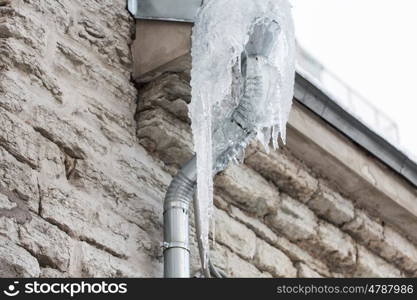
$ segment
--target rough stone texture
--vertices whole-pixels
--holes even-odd
[[[5,210],[11,210],[17,206],[18,205],[14,202],[10,201],[8,197],[6,195],[2,195],[1,193],[0,198],[0,209]]]
[[[275,215],[267,216],[267,222],[280,233],[284,234],[292,241],[296,241],[312,239],[317,233],[317,218],[311,210],[303,204],[283,194],[280,205]]]
[[[368,247],[374,248],[384,239],[383,234],[384,229],[380,223],[373,220],[362,210],[355,210],[355,217],[352,221],[348,223],[343,226],[343,230],[347,232],[358,241],[364,244]]]
[[[279,188],[281,190],[291,196],[298,199],[303,202],[307,202],[311,198],[318,188],[318,180],[309,173],[306,170],[301,164],[294,159],[290,159],[285,154],[276,151],[272,151],[268,154],[263,151],[259,146],[257,146],[250,150],[249,154],[246,160],[246,163],[261,174],[267,179],[275,183]]]
[[[243,165],[238,166],[233,163],[230,167],[216,177],[215,186],[241,208],[254,213],[261,217],[276,211],[279,200],[279,194],[276,187],[270,184],[261,176],[256,172],[249,168]]]
[[[233,253],[228,253],[228,259],[227,274],[232,277],[255,278],[265,277],[269,277],[267,273],[264,273],[258,269],[252,264],[248,261],[244,260],[237,255]]]
[[[151,85],[141,90],[141,100],[138,104],[138,111],[141,112],[157,107],[163,108],[167,112],[173,115],[173,117],[177,118],[187,123],[190,123],[187,104],[191,103],[190,86],[189,82],[190,78],[186,73],[181,73],[177,74],[173,73],[167,73],[154,80]]]
[[[9,153],[0,147],[0,186],[2,186],[4,190],[14,191],[18,195],[20,199],[24,200],[25,206],[29,209],[36,211],[38,210],[39,202],[39,194],[38,185],[37,172],[28,165],[19,161]]]
[[[344,225],[343,229],[362,245],[366,247],[387,261],[395,265],[402,270],[403,270],[411,276],[416,276],[417,247],[395,230],[388,226],[383,226],[380,221],[371,218],[362,210],[356,210],[354,219],[350,222]]]
[[[326,261],[317,258],[313,256],[313,251],[311,246],[309,246],[304,249],[297,245],[289,241],[285,238],[279,237],[275,244],[275,246],[282,250],[294,263],[303,263],[310,267],[313,270],[324,277],[331,277],[331,273]]]
[[[414,245],[401,235],[390,227],[386,226],[384,229],[384,239],[379,247],[381,256],[395,263],[395,264],[411,274],[415,274],[417,271],[417,249]]]
[[[0,237],[0,273],[4,278],[4,276],[11,277],[37,277],[40,273],[40,269],[38,261],[26,250],[18,246],[14,243],[3,237]]]
[[[295,244],[290,242],[289,240],[282,236],[280,236],[275,233],[264,223],[257,218],[253,217],[247,215],[237,208],[233,206],[230,206],[230,213],[232,217],[238,220],[243,223],[252,230],[253,230],[258,237],[266,241],[280,250],[284,253],[294,262],[302,262],[309,266],[314,270],[322,274],[329,276],[330,272],[325,264],[319,260],[313,257],[308,253]]]
[[[215,227],[220,230],[216,230],[216,241],[221,244],[226,246],[241,256],[246,259],[251,259],[254,257],[256,248],[256,237],[253,231],[252,231],[242,224],[236,221],[229,216],[223,211],[219,210],[215,210],[216,220]]]
[[[297,277],[304,278],[324,278],[321,275],[313,270],[305,264],[303,263],[297,263],[296,265],[298,272]]]
[[[312,251],[319,257],[329,262],[329,263],[335,271],[348,272],[356,265],[356,248],[353,239],[336,227],[328,223],[320,222],[318,229],[318,236],[312,242],[308,241],[307,246],[312,246]]]
[[[170,66],[170,72],[158,71],[152,79],[135,87],[131,81],[132,61],[130,50],[135,23],[126,10],[126,0],[83,1],[79,0],[42,1],[15,0],[0,4],[0,166],[0,277],[162,277],[162,203],[168,185],[177,168],[194,155],[187,105],[190,101],[190,60],[187,56],[176,69]],[[211,252],[213,263],[230,277],[288,277],[417,276],[417,247],[391,225],[357,206],[354,200],[343,196],[287,148],[267,153],[255,142],[247,150],[246,165],[231,166],[216,178],[215,194],[216,242]],[[191,227],[191,255],[193,275],[198,276],[200,270],[194,228]]]
[[[234,218],[240,222],[244,224],[253,231],[256,235],[260,237],[264,240],[269,242],[273,244],[277,241],[278,237],[269,226],[268,226],[255,216],[251,216],[245,213],[237,207],[230,205],[229,208],[229,214]]]
[[[150,153],[155,153],[157,157],[161,159],[166,163],[171,165],[180,166],[189,160],[193,154],[192,137],[188,125],[176,119],[171,115],[161,109],[157,109],[150,111],[141,112],[138,119],[139,125],[137,134],[140,142]]]
[[[386,278],[391,277],[395,278],[402,277],[401,271],[400,271],[382,259],[373,254],[365,248],[361,246],[358,246],[358,259],[356,269],[353,276],[358,277],[373,278],[377,277]]]
[[[0,109],[0,127],[3,129],[0,133],[0,142],[3,148],[18,160],[28,165],[34,169],[38,168],[38,163],[39,159],[37,149],[40,149],[40,135],[31,127],[23,123],[17,118],[3,109]]]
[[[61,272],[55,269],[49,268],[41,268],[41,271],[40,278],[67,278],[69,274]]]
[[[41,266],[50,266],[53,268],[63,271],[68,270],[70,259],[70,253],[72,246],[72,241],[68,235],[63,232],[57,227],[49,223],[38,217],[34,217],[31,221],[19,227],[19,235],[20,239],[19,244],[37,258]]]
[[[330,222],[339,226],[350,221],[354,218],[354,207],[352,203],[345,199],[338,193],[331,189],[327,186],[320,181],[319,189],[308,203],[308,206],[318,214],[321,217],[329,221]]]
[[[83,242],[79,245],[82,256],[82,259],[80,263],[81,275],[83,277],[140,277],[159,276],[156,274],[161,274],[161,267],[154,266],[147,261],[138,262],[133,264],[128,264],[119,258],[115,257],[108,253]]]
[[[161,200],[171,177],[158,160],[150,156],[138,142],[135,119],[137,91],[131,81],[132,63],[130,48],[134,22],[127,11],[125,0],[84,1],[54,0],[35,1],[17,0],[0,6],[0,124],[2,128],[0,135],[0,227],[2,258],[0,276],[50,276],[54,277],[101,276],[158,276],[162,275],[160,250],[162,214]]]
[[[50,222],[55,224],[70,235],[84,241],[92,243],[116,256],[123,257],[127,257],[129,230],[128,232],[129,225],[119,216],[116,213],[106,210],[90,196],[71,190],[66,191],[58,188],[50,187],[42,193],[42,209],[41,216]]]
[[[257,250],[255,260],[255,264],[259,269],[264,270],[270,273],[275,277],[296,277],[297,271],[294,267],[290,259],[283,253],[262,240],[258,239],[257,242]]]

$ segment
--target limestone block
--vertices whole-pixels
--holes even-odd
[[[262,240],[258,239],[257,242],[257,250],[255,258],[255,265],[261,270],[267,271],[276,277],[286,277],[293,278],[297,276],[297,271],[291,261],[284,253],[270,245]]]
[[[182,122],[172,116],[163,110],[159,108],[157,109],[143,112],[139,114],[137,135],[141,144],[151,153],[153,153],[167,164],[179,166],[188,161],[193,155],[193,148],[191,130],[188,124]]]
[[[0,128],[3,128],[0,132],[0,146],[17,159],[17,160],[26,164],[33,168],[37,168],[39,159],[38,152],[40,147],[39,143],[38,134],[29,126],[0,107]]]
[[[19,224],[24,224],[28,222],[32,219],[32,214],[30,213],[28,203],[19,195],[15,192],[11,192],[5,188],[0,184],[0,218],[9,219],[14,221]],[[5,228],[10,228],[7,221],[5,220],[2,222]],[[12,238],[13,236],[9,237]]]
[[[303,202],[308,202],[318,188],[318,181],[297,162],[293,159],[289,159],[286,155],[279,151],[272,151],[268,154],[264,152],[259,148],[257,148],[246,158],[245,162],[251,167],[267,179],[270,180],[278,186],[280,190],[297,199]]]
[[[101,202],[96,198],[61,186],[62,187],[47,187],[42,189],[42,217],[53,224],[54,224],[71,236],[84,240],[96,245],[100,248],[102,248],[116,256],[123,257],[129,256],[128,249],[128,241],[130,225],[115,214],[105,208]]]
[[[250,229],[256,233],[256,235],[267,241],[272,244],[275,244],[278,238],[275,232],[264,223],[260,219],[255,216],[251,216],[245,213],[237,207],[230,205],[230,214],[231,216],[247,226]]]
[[[410,273],[414,273],[417,272],[417,247],[396,231],[388,226],[384,226],[384,239],[379,246],[380,251],[380,255],[388,260],[388,261],[393,262],[402,269]]]
[[[281,197],[281,201],[278,209],[275,215],[266,216],[266,220],[272,227],[292,241],[297,241],[311,239],[317,234],[317,219],[313,212],[308,207],[301,203],[282,193]]]
[[[321,180],[319,188],[317,192],[308,203],[308,206],[321,217],[336,225],[341,225],[345,223],[350,222],[354,217],[354,208],[352,203],[348,200],[343,197],[337,192],[331,189],[327,186]]]
[[[402,277],[401,271],[396,268],[381,258],[373,254],[363,246],[358,246],[358,257],[356,269],[353,275],[355,277],[376,278],[374,277],[385,278],[395,278]]]
[[[113,256],[106,252],[93,247],[86,243],[82,242],[81,245],[81,250],[82,254],[81,259],[81,273],[83,277],[90,277],[94,278],[99,277],[144,277],[145,275],[141,269],[135,269],[133,265],[127,261],[121,259]],[[144,270],[146,266],[142,266]]]
[[[27,205],[32,211],[38,211],[39,199],[38,183],[37,176],[37,172],[28,165],[19,161],[9,153],[0,147],[0,186],[10,191],[15,191],[17,195],[19,195],[22,200],[27,201]]]
[[[330,277],[330,273],[329,269],[323,260],[312,256],[309,252],[297,245],[290,242],[287,238],[279,237],[275,245],[278,248],[282,251],[293,261],[302,262],[314,271],[321,275],[325,277]],[[311,250],[308,247],[307,250]]]
[[[6,216],[1,216],[0,219],[0,236],[5,236],[11,241],[17,244],[19,239],[18,234],[18,225],[14,219]]]
[[[267,182],[263,177],[253,170],[243,165],[231,164],[225,171],[216,176],[215,181],[215,187],[228,196],[236,204],[243,209],[254,213],[259,216],[263,216],[275,212],[278,206],[279,198],[279,194],[276,187]]]
[[[318,237],[309,245],[315,254],[328,262],[332,269],[336,271],[342,270],[345,272],[353,268],[356,262],[356,251],[355,244],[352,238],[333,225],[321,221],[318,228]]]
[[[68,278],[68,274],[57,270],[56,269],[48,268],[41,268],[41,273],[39,277],[42,278]]]
[[[2,194],[0,194],[0,209],[5,210],[10,210],[16,207],[18,205],[14,202],[10,201],[8,197],[6,195]]]
[[[298,278],[323,278],[323,276],[318,273],[310,268],[309,266],[303,263],[297,263],[296,265],[298,272]]]
[[[223,245],[225,245],[233,251],[240,255],[246,259],[251,259],[254,257],[256,248],[256,238],[255,233],[242,224],[233,219],[222,210],[215,209],[215,234],[216,240]]]
[[[228,276],[229,276],[233,278],[260,278],[265,276],[265,273],[264,273],[259,270],[252,264],[246,260],[244,260],[232,252],[228,252],[228,265],[227,272]]]
[[[108,151],[108,142],[105,137],[99,134],[90,126],[83,121],[75,119],[67,114],[59,114],[49,109],[46,106],[40,105],[33,108],[32,117],[29,122],[35,129],[47,139],[59,146],[65,152],[74,158],[81,159],[85,159],[89,153],[93,153],[96,155],[105,155]]]
[[[159,77],[143,88],[139,94],[138,112],[141,112],[159,107],[165,110],[186,123],[190,123],[188,112],[188,105],[191,100],[191,89],[189,81],[189,78],[183,78],[188,75],[185,73],[168,73]]]
[[[62,231],[57,227],[45,221],[38,217],[33,217],[31,221],[24,224],[19,227],[19,238],[20,236],[19,244],[24,248],[29,250],[44,266],[46,265],[62,271],[67,271],[69,266],[70,256],[70,252],[72,248],[72,241],[69,236]]]
[[[383,226],[379,222],[375,221],[367,215],[364,211],[360,210],[355,210],[355,217],[352,221],[348,223],[343,226],[343,230],[347,232],[355,238],[367,245],[371,246],[372,244],[376,244],[383,240]]]
[[[68,278],[68,274],[57,270],[52,268],[41,268],[41,272],[40,277],[43,278]]]
[[[0,237],[0,277],[29,277],[38,277],[40,273],[40,269],[38,261],[26,250],[18,246],[4,237]]]
[[[302,249],[298,246],[282,236],[278,235],[274,232],[265,223],[261,222],[258,218],[250,216],[244,213],[239,209],[233,206],[230,206],[230,212],[232,217],[235,218],[246,225],[249,228],[255,232],[257,236],[266,241],[280,250],[292,260],[297,261],[303,262],[318,273],[328,275],[329,271],[327,267],[323,262],[318,259],[313,257],[306,251]]]

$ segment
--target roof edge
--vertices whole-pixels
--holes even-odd
[[[359,145],[403,177],[417,188],[417,164],[412,160],[402,151],[386,140],[339,105],[328,95],[302,75],[297,72],[295,87],[295,99],[307,108],[357,144]]]

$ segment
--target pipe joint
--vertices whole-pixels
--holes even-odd
[[[174,248],[178,248],[183,249],[189,252],[190,252],[190,249],[188,243],[180,242],[164,242],[163,245],[163,252],[165,252],[167,250]]]

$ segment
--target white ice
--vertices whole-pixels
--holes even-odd
[[[291,6],[287,0],[206,0],[204,6],[200,9],[194,26],[192,38],[192,69],[191,74],[192,100],[189,106],[197,161],[197,194],[201,219],[202,235],[198,238],[202,239],[205,253],[205,265],[208,254],[209,246],[208,238],[213,210],[213,180],[212,176],[213,162],[213,147],[216,147],[212,138],[213,132],[219,124],[229,116],[239,101],[232,91],[232,67],[239,61],[249,37],[250,29],[256,19],[263,17],[277,21],[281,29],[272,53],[268,59],[268,63],[271,67],[269,73],[269,83],[273,82],[273,87],[268,91],[269,98],[265,110],[264,118],[260,122],[257,137],[266,148],[272,140],[273,148],[278,148],[278,140],[280,136],[285,144],[286,127],[292,103],[295,72],[295,44],[294,29],[291,12]]]

